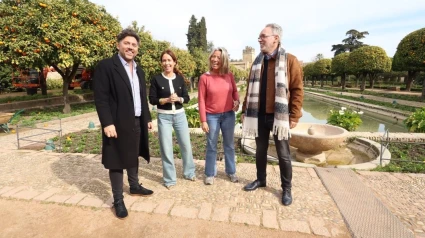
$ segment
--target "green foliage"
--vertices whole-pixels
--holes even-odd
[[[316,75],[329,75],[331,71],[331,67],[332,61],[331,59],[320,59],[314,63],[314,68],[313,68],[315,76]]]
[[[235,124],[241,123],[241,119],[242,111],[240,111],[236,113],[236,117]]]
[[[78,66],[92,67],[103,58],[109,57],[115,52],[115,37],[122,29],[118,20],[106,12],[105,8],[85,0],[62,1],[56,0],[43,3],[37,0],[7,0],[0,2],[0,63],[6,63],[18,68],[33,68],[40,69],[46,65],[52,66],[62,77],[64,81],[64,95],[65,113],[70,112],[68,97],[67,85],[75,76]]]
[[[419,109],[414,112],[407,118],[403,121],[406,126],[409,130],[411,132],[425,133],[425,107],[424,107],[420,109]]]
[[[193,57],[188,51],[179,49],[177,48],[172,48],[173,52],[176,54],[177,60],[177,66],[186,78],[190,78],[191,77],[195,74],[196,64]]]
[[[347,61],[348,71],[353,74],[374,74],[378,73],[389,72],[391,68],[391,59],[387,55],[384,49],[380,47],[374,46],[365,46],[360,48],[359,48],[350,53]]]
[[[184,106],[185,108],[196,104],[198,103],[198,98],[196,97],[192,97],[194,98],[191,98],[187,104],[184,104]]]
[[[48,79],[47,81],[46,79],[47,89],[49,90],[58,89],[62,89],[63,84],[63,80],[61,79]]]
[[[32,126],[38,123],[45,122],[53,120],[60,118],[64,118],[83,114],[96,111],[94,103],[89,103],[85,104],[79,104],[75,105],[72,113],[68,114],[63,114],[60,107],[51,107],[42,109],[38,109],[26,110],[12,121],[11,124],[21,124],[25,126]]]
[[[333,45],[331,51],[335,51],[335,56],[339,55],[339,54],[347,52],[351,52],[363,46],[367,46],[362,42],[358,40],[365,38],[365,34],[366,35],[370,34],[366,31],[360,32],[354,29],[352,29],[348,31],[347,31],[345,36],[349,36],[343,40],[342,39],[343,44],[339,44]]]
[[[307,77],[311,77],[315,76],[314,65],[316,64],[312,63],[308,63],[310,64],[306,64],[303,68],[304,75]]]
[[[330,112],[328,116],[327,123],[328,124],[341,127],[349,131],[355,131],[358,127],[358,126],[362,124],[362,119],[361,121],[360,115],[364,113],[360,111],[358,112],[353,110],[349,108],[347,110],[345,107],[341,107],[341,110],[335,111],[337,110],[330,110]]]
[[[0,64],[0,88],[4,88],[2,89],[8,88],[12,86],[11,82],[12,74],[12,68],[10,65],[6,65],[2,64],[1,66]]]
[[[205,52],[207,52],[208,46],[207,37],[207,33],[206,22],[204,17],[202,17],[200,21],[197,25],[198,30],[199,34],[199,41],[198,39],[199,44],[198,47],[199,47]]]
[[[396,52],[394,56],[394,63],[393,70],[400,71],[425,71],[425,28],[423,28],[412,32],[402,39],[399,44]]]
[[[204,73],[208,71],[208,53],[204,52],[199,48],[195,48],[194,50],[193,48],[193,53],[191,53],[194,59],[196,66],[195,72],[194,76],[197,77],[201,76]]]
[[[390,163],[384,167],[378,166],[374,171],[406,173],[425,173],[425,144],[406,143],[390,142],[388,149],[391,154],[391,159],[392,159]]]
[[[189,128],[200,128],[201,126],[201,124],[199,116],[199,111],[195,108],[188,108],[190,109],[185,109],[185,111],[188,123]]]
[[[188,29],[187,38],[188,42],[186,46],[191,54],[194,54],[194,49],[198,48],[202,50],[200,51],[207,52],[209,45],[208,41],[207,40],[207,33],[206,22],[204,17],[202,17],[199,23],[194,15],[192,15],[190,20]]]
[[[199,34],[197,24],[197,20],[195,16],[193,14],[190,19],[189,24],[187,36],[188,41],[187,45],[186,45],[190,53],[193,54],[194,49],[200,46],[199,45],[198,39],[199,41]]]
[[[342,53],[337,55],[332,59],[331,68],[331,72],[336,74],[337,75],[342,75],[348,73],[347,61],[350,53]]]
[[[235,82],[239,82],[242,79],[247,79],[248,75],[248,70],[242,70],[233,65],[231,65],[229,66],[230,70],[234,76]]]

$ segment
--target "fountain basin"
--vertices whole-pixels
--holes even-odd
[[[375,168],[381,164],[380,157],[388,159],[382,161],[382,167],[390,163],[391,155],[387,148],[383,147],[377,142],[364,138],[356,138],[347,144],[344,144],[338,148],[323,152],[326,158],[326,163],[322,164],[315,164],[300,162],[297,158],[298,149],[291,146],[290,148],[291,152],[292,165],[298,167],[308,167],[310,168],[319,166],[324,167],[343,168],[347,168],[361,170],[370,170]],[[254,138],[246,138],[241,141],[244,151],[249,154],[255,155],[256,144]],[[269,161],[278,162],[277,155],[273,140],[270,141],[270,143],[267,158]]]
[[[299,123],[295,128],[291,129],[291,137],[289,141],[290,145],[298,149],[298,151],[304,154],[317,155],[323,152],[336,148],[343,143],[348,135],[348,131],[342,128],[330,125],[325,124],[309,123]]]

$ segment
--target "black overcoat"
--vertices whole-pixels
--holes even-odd
[[[125,69],[116,53],[113,57],[100,61],[95,69],[93,78],[94,88],[94,95],[96,108],[102,128],[102,164],[108,169],[125,169],[138,167],[138,157],[137,153],[149,162],[150,162],[148,136],[148,129],[147,125],[151,120],[147,98],[145,76],[144,72],[139,65],[136,69],[139,80],[142,111],[140,119],[141,131],[141,136],[139,146],[131,135],[135,135],[135,115],[132,91],[130,81]],[[117,133],[117,138],[108,138],[103,131],[103,128],[110,125],[114,125]]]

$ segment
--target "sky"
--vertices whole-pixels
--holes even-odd
[[[145,26],[145,30],[150,31],[154,39],[167,41],[178,48],[187,49],[187,32],[190,18],[193,14],[198,20],[205,16],[207,31],[207,40],[213,42],[214,46],[227,48],[231,59],[241,59],[243,49],[247,46],[253,47],[257,55],[259,51],[258,35],[267,23],[277,23],[283,28],[282,43],[284,48],[304,62],[311,62],[317,54],[321,53],[327,58],[332,58],[334,54],[331,50],[333,44],[339,44],[345,37],[348,30],[368,31],[370,33],[362,40],[365,44],[383,47],[389,57],[393,56],[401,39],[411,32],[425,27],[425,0],[407,0],[403,2],[399,0],[358,0],[354,1],[340,0],[297,0],[293,1],[275,0],[262,1],[240,0],[155,0],[148,1],[140,0],[128,0],[124,1],[110,0],[90,0],[96,4],[104,6],[111,15],[117,17],[123,27],[129,26],[132,21],[137,21],[139,26]]]

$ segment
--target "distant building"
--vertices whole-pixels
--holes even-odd
[[[231,60],[230,65],[233,65],[238,68],[242,70],[250,69],[250,68],[252,64],[255,59],[255,49],[252,47],[246,46],[244,50],[243,51],[242,57],[242,61],[232,61]]]

